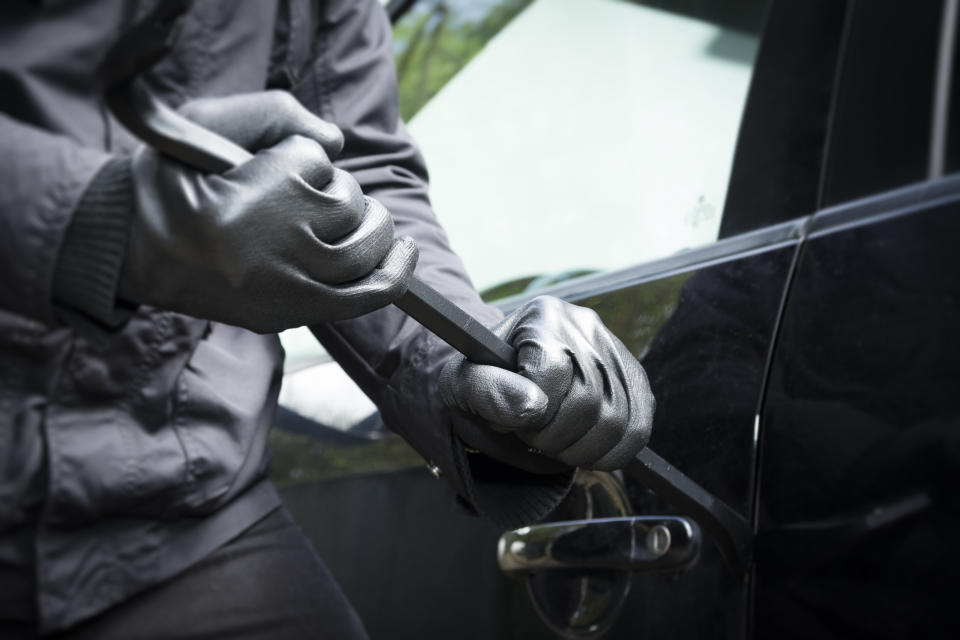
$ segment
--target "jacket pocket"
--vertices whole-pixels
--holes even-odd
[[[277,336],[256,334],[233,326],[211,323],[209,333],[197,345],[177,381],[172,424],[186,455],[186,489],[176,511],[180,513],[202,513],[218,509],[266,474],[268,463],[266,452],[267,436],[273,421],[282,374],[283,353]]]
[[[45,429],[48,457],[49,496],[46,512],[47,522],[76,524],[110,515],[148,516],[158,518],[198,515],[216,510],[261,477],[266,471],[266,436],[272,422],[281,376],[282,353],[277,336],[261,336],[241,329],[165,312],[143,310],[104,347],[77,340],[56,394],[47,410]]]
[[[182,497],[187,476],[186,454],[171,424],[174,392],[177,380],[207,326],[207,322],[168,312],[160,312],[142,307],[119,333],[111,335],[107,342],[95,344],[77,337],[50,398],[43,425],[46,442],[49,491],[46,517],[49,522],[79,523],[112,514],[161,514]]]

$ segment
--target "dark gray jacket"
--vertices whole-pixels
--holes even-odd
[[[137,144],[105,111],[93,72],[116,35],[149,9],[151,2],[84,0],[45,3],[10,0],[0,7],[0,406],[0,618],[37,618],[45,631],[65,628],[185,569],[278,505],[277,494],[267,480],[266,436],[275,410],[283,353],[277,337],[143,307],[123,327],[98,343],[60,322],[52,292],[61,247],[88,184],[110,158],[130,152]],[[173,106],[194,97],[288,88],[306,107],[343,128],[347,145],[338,165],[354,174],[365,192],[379,199],[394,215],[398,233],[414,236],[421,249],[418,275],[481,318],[493,323],[500,314],[481,302],[435,218],[427,198],[425,165],[398,117],[389,24],[377,1],[207,0],[192,6],[175,52],[151,72],[152,83]],[[361,318],[320,327],[323,343],[380,407],[386,422],[440,469],[466,504],[507,526],[539,518],[563,496],[571,475],[514,474],[500,484],[496,472],[482,478],[454,436],[436,392],[436,377],[450,349],[392,307]]]

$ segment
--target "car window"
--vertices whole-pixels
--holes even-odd
[[[718,237],[737,135],[757,50],[766,2],[713,3],[682,0],[643,2],[616,0],[423,0],[414,4],[394,26],[401,109],[428,162],[433,205],[475,283],[491,299],[531,290],[587,274],[626,267],[712,242]]]

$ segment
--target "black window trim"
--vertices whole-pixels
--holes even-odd
[[[790,221],[775,224],[752,231],[622,269],[582,277],[571,281],[496,300],[491,303],[507,312],[516,308],[529,299],[542,295],[549,295],[569,300],[575,300],[597,295],[739,258],[777,249],[799,243],[812,216],[804,216]]]
[[[810,224],[804,239],[816,237],[905,215],[960,199],[960,173],[908,185],[823,209],[811,217]]]
[[[929,173],[929,178],[933,179],[943,176],[945,172],[950,111],[950,99],[952,90],[953,66],[955,58],[956,28],[959,0],[943,0],[943,14],[938,52],[933,114],[931,119]]]

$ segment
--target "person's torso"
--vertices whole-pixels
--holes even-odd
[[[101,343],[0,310],[0,566],[8,567],[6,579],[0,573],[0,618],[15,616],[22,605],[3,585],[36,574],[41,613],[49,628],[75,617],[73,599],[82,598],[103,603],[139,589],[161,574],[150,563],[177,534],[184,520],[216,512],[266,475],[266,434],[273,419],[283,355],[277,337],[143,307],[122,329]],[[66,136],[83,145],[125,154],[139,144],[106,113],[96,67],[116,36],[150,9],[154,2],[100,1],[29,2],[16,0],[0,8],[0,111],[22,122]],[[194,97],[264,90],[281,68],[294,40],[290,3],[251,1],[203,0],[190,7],[173,52],[148,74],[149,82],[170,105],[177,106]],[[106,581],[97,575],[113,565],[140,565]],[[116,534],[103,541],[103,526]]]

